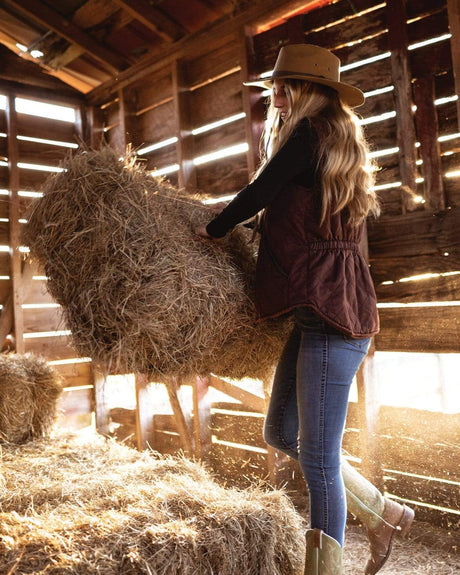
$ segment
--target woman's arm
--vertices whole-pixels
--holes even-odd
[[[206,233],[213,238],[222,237],[236,225],[251,218],[270,203],[283,188],[298,175],[309,171],[314,172],[316,165],[316,152],[318,145],[318,139],[315,131],[308,120],[304,119],[297,126],[281,149],[276,153],[256,179],[241,190],[238,194],[218,216],[205,227]]]

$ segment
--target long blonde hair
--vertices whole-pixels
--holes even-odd
[[[290,110],[282,123],[279,110],[274,106],[274,97],[271,98],[265,128],[261,140],[261,163],[256,174],[260,173],[273,155],[282,147],[300,120],[304,118],[317,119],[322,125],[317,167],[322,187],[322,203],[321,224],[325,220],[327,213],[336,214],[346,208],[348,215],[348,224],[359,225],[370,212],[376,216],[380,213],[379,203],[373,188],[375,179],[373,165],[369,158],[369,150],[356,114],[339,99],[337,92],[327,86],[290,79],[285,79],[285,88]]]

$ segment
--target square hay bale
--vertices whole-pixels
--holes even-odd
[[[46,436],[50,433],[57,414],[57,401],[62,391],[61,381],[58,373],[43,358],[29,354],[0,354],[0,442],[21,443]]]
[[[152,178],[130,156],[122,160],[107,146],[100,150],[82,151],[68,158],[62,165],[64,172],[51,175],[42,187],[43,196],[32,204],[23,240],[30,248],[32,258],[43,266],[51,295],[60,303],[76,349],[82,355],[107,365],[113,373],[141,372],[157,378],[186,377],[211,373],[236,379],[250,377],[265,380],[270,377],[287,336],[286,321],[272,320],[257,324],[254,303],[255,247],[247,242],[247,235],[240,227],[222,241],[214,242],[195,236],[194,226],[208,222],[212,215],[199,199],[181,195],[164,180]]]
[[[304,549],[302,519],[282,492],[255,487],[245,490],[227,489],[219,485],[202,466],[184,458],[165,458],[149,452],[141,453],[100,437],[88,443],[76,438],[63,437],[52,440],[43,440],[21,446],[5,445],[3,452],[5,481],[0,500],[0,573],[88,574],[223,575],[292,575],[302,573]]]

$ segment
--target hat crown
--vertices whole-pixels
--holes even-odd
[[[286,75],[294,74],[298,76],[315,76],[336,82],[340,82],[340,62],[339,58],[326,49],[317,46],[306,44],[295,44],[285,46],[281,48],[274,68],[272,77],[286,77]]]

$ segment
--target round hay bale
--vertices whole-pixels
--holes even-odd
[[[70,438],[55,438],[21,446],[6,446],[4,451],[6,487],[0,498],[2,536],[0,550],[4,565],[17,565],[17,573],[78,574],[83,573],[181,575],[232,575],[239,573],[250,575],[299,575],[303,572],[304,540],[304,522],[285,494],[279,491],[265,491],[256,486],[243,490],[224,488],[199,464],[180,458],[164,458],[148,452],[139,452],[101,438],[84,443]]]
[[[62,390],[59,376],[44,359],[30,354],[21,355],[17,354],[0,354],[0,441],[5,441],[11,443],[21,443],[43,437],[49,434],[56,416],[57,400]]]
[[[112,372],[140,372],[156,377],[187,377],[211,372],[236,379],[247,377],[266,379],[271,373],[286,336],[285,322],[278,320],[256,325],[253,300],[255,255],[242,230],[236,230],[222,242],[211,242],[193,235],[193,227],[210,219],[210,211],[197,199],[183,197],[165,181],[151,177],[131,159],[120,160],[113,150],[107,147],[97,151],[84,151],[68,158],[63,165],[65,172],[53,175],[44,183],[43,196],[32,205],[24,237],[33,257],[44,267],[50,292],[61,305],[77,351],[107,365]]]

